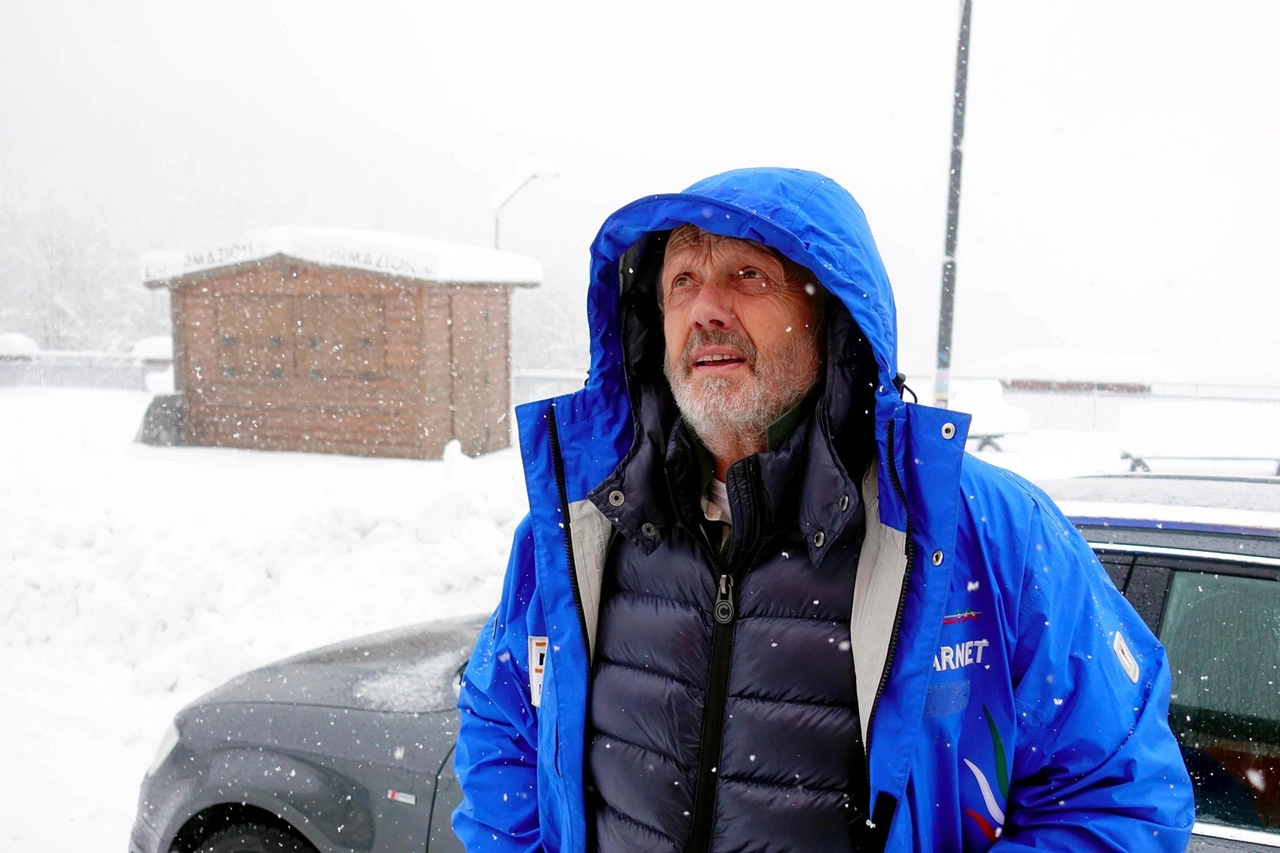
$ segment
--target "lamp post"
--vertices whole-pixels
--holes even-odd
[[[495,196],[494,227],[494,249],[500,248],[500,215],[503,208],[518,194],[535,179],[542,178],[552,178],[559,177],[559,172],[544,172],[534,171],[527,176],[499,201],[500,196]]]
[[[956,275],[955,261],[961,186],[962,147],[963,143],[971,13],[971,0],[963,0],[956,63],[951,158],[945,241],[945,257],[943,265],[936,366],[935,401],[940,408],[947,408],[950,394],[950,369]]]

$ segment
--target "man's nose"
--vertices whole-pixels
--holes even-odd
[[[695,328],[732,328],[736,326],[736,317],[734,311],[734,295],[731,288],[719,283],[706,283],[699,287],[690,314],[690,325]]]

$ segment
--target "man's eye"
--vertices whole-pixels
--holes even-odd
[[[685,286],[691,283],[690,279],[686,276],[678,276],[672,281],[671,286],[673,289]]]
[[[760,279],[765,278],[763,273],[753,268],[745,268],[739,271],[739,278],[746,279]]]

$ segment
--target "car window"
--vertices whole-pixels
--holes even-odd
[[[1099,553],[1098,558],[1106,571],[1110,579],[1117,589],[1123,593],[1126,589],[1135,558],[1132,554]]]
[[[1196,790],[1197,820],[1280,833],[1280,584],[1273,578],[1246,577],[1195,571],[1173,571],[1159,632],[1173,668],[1170,723],[1179,741]]]
[[[1125,596],[1138,614],[1153,632],[1159,635],[1161,628],[1163,606],[1166,601],[1170,578],[1175,566],[1182,565],[1186,561],[1172,560],[1162,555],[1138,555],[1130,571],[1128,583],[1123,590]]]

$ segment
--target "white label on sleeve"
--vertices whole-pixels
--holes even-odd
[[[547,637],[530,636],[528,640],[529,644],[529,664],[530,692],[532,704],[536,707],[540,707],[544,677],[548,641]]]
[[[1126,674],[1133,683],[1138,683],[1140,672],[1139,666],[1121,633],[1117,631],[1114,635],[1113,644],[1113,649]]]

